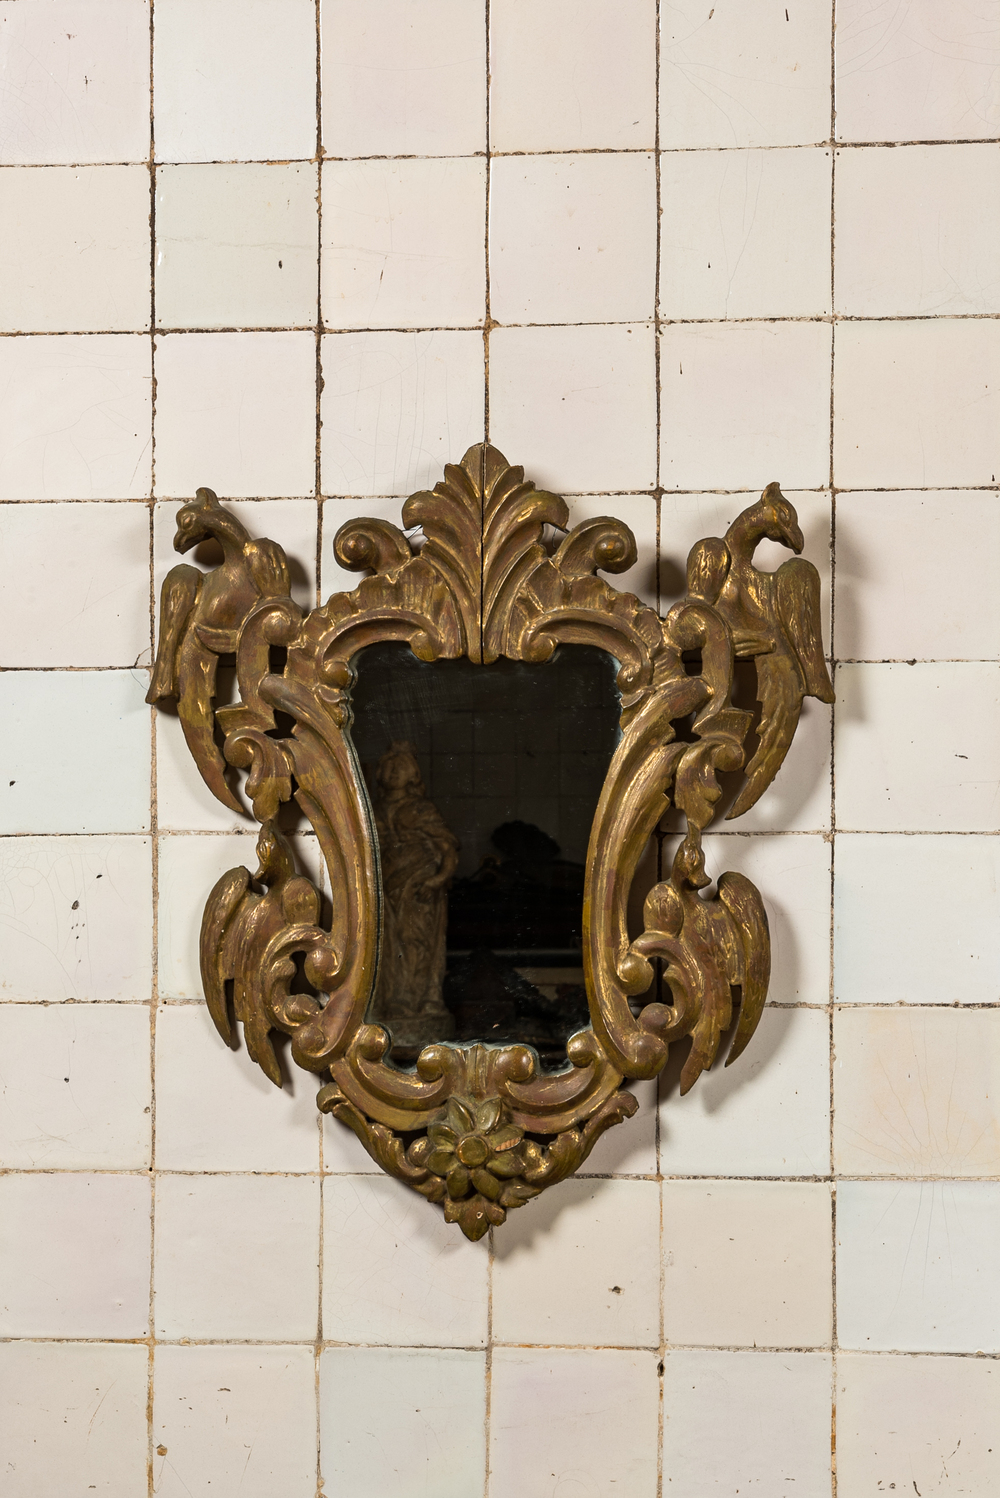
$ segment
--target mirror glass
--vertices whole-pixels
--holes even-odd
[[[581,954],[585,858],[592,819],[619,734],[615,660],[590,646],[560,646],[548,662],[535,664],[502,660],[485,667],[466,660],[421,662],[404,643],[369,646],[355,658],[351,735],[374,810],[381,862],[382,930],[378,978],[368,1018],[386,1025],[393,1037],[393,1061],[410,1066],[423,1046],[436,1040],[526,1042],[551,1066],[563,1061],[566,1038],[589,1021]]]

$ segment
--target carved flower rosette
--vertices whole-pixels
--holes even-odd
[[[692,1037],[680,1085],[683,1093],[712,1062],[740,1004],[727,1064],[743,1052],[766,999],[770,963],[767,921],[759,892],[741,873],[725,873],[709,899],[701,839],[722,794],[717,775],[746,768],[746,783],[728,816],[747,811],[774,777],[789,746],[805,695],[833,700],[819,633],[819,578],[811,564],[796,557],[770,575],[753,567],[753,549],[765,536],[799,552],[803,543],[794,511],[775,484],[720,537],[700,542],[688,561],[688,595],[663,617],[598,574],[624,572],[637,560],[634,537],[615,517],[586,520],[569,531],[565,500],[537,489],[493,447],[475,446],[432,491],[413,494],[402,507],[402,529],[376,518],[348,520],[333,542],[338,564],[368,575],[307,614],[291,598],[287,560],[275,542],[254,540],[205,488],[179,512],[175,545],[181,552],[210,537],[222,544],[223,562],[210,573],[180,563],[165,580],[150,702],[175,698],[185,738],[208,789],[233,810],[242,810],[227,781],[227,766],[247,770],[245,790],[259,823],[258,868],[225,872],[208,897],[201,928],[201,970],[208,1008],[224,1039],[239,1020],[250,1056],[281,1086],[272,1031],[289,1034],[293,1061],[324,1078],[317,1105],[351,1127],[382,1168],[428,1198],[473,1240],[583,1163],[601,1133],[637,1110],[624,1080],[653,1077],[664,1067],[671,1041]],[[582,955],[591,1024],[569,1037],[563,1069],[545,1072],[528,1044],[425,1045],[411,1071],[391,1064],[389,1032],[366,1020],[376,978],[380,936],[378,850],[372,810],[350,735],[353,661],[367,645],[403,641],[420,660],[546,662],[560,645],[596,645],[616,660],[621,730],[593,819],[586,862]],[[646,897],[642,933],[629,936],[628,892],[648,840],[673,805],[687,824],[670,872]],[[316,832],[331,890],[329,919],[277,825],[279,807],[293,799]],[[755,659],[762,714],[748,764],[753,715],[732,705],[735,661]],[[236,658],[237,702],[223,708],[215,703],[219,657]]]

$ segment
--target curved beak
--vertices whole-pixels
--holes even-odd
[[[788,546],[798,555],[804,550],[804,538],[800,527],[797,522],[793,522],[786,526],[781,526],[782,532]]]
[[[195,530],[183,530],[178,527],[173,540],[173,546],[176,551],[182,554],[192,549],[203,537]]]

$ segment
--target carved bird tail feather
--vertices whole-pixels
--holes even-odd
[[[793,738],[799,720],[804,694],[801,675],[797,664],[788,653],[760,655],[756,658],[757,692],[762,711],[757,731],[758,746],[746,769],[746,781],[735,802],[727,814],[726,820],[737,818],[752,807],[772,782],[784,759]]]
[[[681,1073],[680,1091],[683,1096],[715,1061],[722,1036],[732,1025],[733,988],[742,989],[739,1019],[727,1065],[742,1053],[755,1030],[766,1000],[770,971],[770,947],[767,917],[759,891],[744,875],[729,870],[719,878],[716,896],[706,901],[697,892],[708,883],[699,833],[692,829],[677,852],[669,881],[656,885],[647,898],[645,908],[646,932],[632,944],[632,951],[665,959],[667,983],[684,973],[700,975],[698,989],[678,988],[670,1023],[663,1032],[670,1041],[691,1035],[692,1047]]]
[[[803,558],[794,558],[783,564],[774,575],[777,611],[785,632],[794,649],[804,677],[805,693],[827,703],[835,701],[835,694],[825,660],[820,629],[820,577],[814,565]]]
[[[188,564],[179,564],[172,569],[161,588],[159,629],[156,658],[146,699],[147,704],[153,705],[164,699],[176,698],[179,694],[177,675],[177,652],[188,618],[196,603],[203,581],[203,573]]]

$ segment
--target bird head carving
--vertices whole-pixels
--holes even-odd
[[[240,522],[220,505],[216,495],[210,488],[198,488],[195,500],[183,506],[178,513],[173,547],[180,553],[185,553],[201,542],[213,537],[221,541],[229,539],[242,546],[247,534]]]
[[[794,509],[782,494],[778,482],[771,482],[763,492],[760,503],[763,531],[767,538],[788,547],[798,555],[804,549],[804,538]]]

